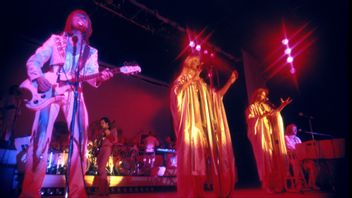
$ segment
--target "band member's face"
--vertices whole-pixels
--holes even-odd
[[[291,131],[293,135],[296,135],[297,133],[297,127],[293,125],[292,127],[291,125]]]
[[[258,97],[260,101],[267,101],[267,93],[265,91],[261,91],[258,96]]]
[[[187,64],[187,66],[191,73],[194,74],[192,73],[197,74],[197,73],[199,74],[202,68],[203,63],[202,63],[198,57],[193,57],[189,59],[186,64]]]
[[[86,32],[88,28],[88,21],[87,16],[86,16],[82,14],[77,14],[73,16],[72,25],[73,29],[74,29],[78,30],[82,32]]]
[[[200,59],[195,57],[195,58],[190,59],[190,67],[195,70],[197,71],[201,69],[201,63]]]
[[[101,128],[106,129],[110,128],[109,127],[108,123],[103,120],[101,120],[100,123]]]

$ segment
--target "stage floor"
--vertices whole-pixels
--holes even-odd
[[[293,193],[289,192],[274,194],[270,194],[261,189],[254,189],[256,188],[251,189],[247,188],[249,189],[238,189],[234,190],[230,197],[233,198],[335,198],[334,194],[330,193],[315,191],[308,191],[301,193]],[[113,198],[133,198],[137,197],[144,198],[178,198],[181,196],[178,196],[176,192],[157,192],[155,193],[127,193],[111,194],[108,196],[104,196],[90,195],[89,198],[100,198],[104,197]],[[208,192],[204,198],[212,198],[216,196],[210,192]],[[61,196],[49,196],[52,197],[58,198]]]
[[[176,193],[176,177],[140,177],[118,176],[109,176],[110,184],[110,195],[106,197],[116,198],[121,197],[132,198],[136,197],[147,198],[160,198],[164,197],[177,198],[181,197]],[[282,198],[280,197],[289,198],[333,198],[348,197],[339,195],[339,196],[331,191],[313,191],[305,188],[302,192],[288,192],[271,194],[258,187],[245,187],[237,186],[230,197],[239,198]],[[60,195],[63,195],[64,180],[63,176],[47,175],[46,181],[44,184],[44,192],[43,197],[64,197],[62,196],[54,196],[56,193],[51,194],[50,192],[55,192],[55,190],[60,189]],[[94,176],[86,176],[85,178],[88,189],[89,197],[94,198],[104,197],[95,195],[95,185],[92,183]],[[217,197],[211,191],[208,191],[204,197],[208,198]]]

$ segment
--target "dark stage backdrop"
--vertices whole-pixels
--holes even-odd
[[[109,81],[105,82],[102,86],[96,89],[87,84],[85,87],[85,96],[86,104],[88,108],[90,121],[93,122],[99,119],[103,116],[107,116],[113,121],[117,128],[121,128],[123,132],[123,135],[128,141],[138,136],[151,130],[161,139],[165,137],[173,134],[171,114],[169,108],[169,91],[168,87],[148,82],[136,76],[127,76],[123,75],[118,75]]]

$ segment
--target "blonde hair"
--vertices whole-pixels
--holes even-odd
[[[257,100],[258,100],[258,96],[263,92],[268,96],[269,92],[268,89],[264,88],[260,88],[256,89],[252,94],[251,97],[250,102],[253,103]]]
[[[87,19],[88,25],[87,31],[83,33],[84,39],[87,43],[89,43],[89,39],[92,33],[92,26],[91,21],[88,14],[83,10],[79,9],[72,11],[69,15],[66,20],[65,29],[64,27],[64,32],[68,33],[69,35],[72,34],[72,25],[73,17],[78,14],[84,15]]]

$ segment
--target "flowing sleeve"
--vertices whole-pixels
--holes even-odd
[[[179,133],[181,130],[189,122],[190,122],[188,113],[189,109],[189,108],[193,108],[195,107],[189,107],[193,105],[193,104],[191,100],[195,93],[193,88],[191,88],[191,84],[189,80],[188,80],[184,77],[180,76],[180,77],[176,79],[173,83],[171,87],[170,96],[170,109],[172,114],[174,126],[174,130],[177,138],[179,137]]]
[[[54,41],[54,35],[52,35],[49,39],[44,42],[42,46],[40,46],[32,56],[28,59],[26,64],[27,70],[27,74],[30,80],[33,80],[43,75],[42,68],[45,63],[49,60],[51,56],[53,51]]]
[[[274,139],[278,144],[282,154],[286,154],[287,152],[285,140],[284,135],[284,130],[285,132],[284,126],[284,122],[281,113],[277,111],[276,111],[269,117],[270,121],[272,124],[272,134]]]
[[[174,81],[171,87],[170,94],[170,109],[172,114],[173,120],[174,130],[176,134],[176,138],[178,135],[179,128],[181,116],[181,111],[182,107],[181,106],[183,98],[183,93],[181,89],[180,89],[182,86],[182,82],[178,79]]]
[[[251,139],[256,133],[255,126],[259,118],[259,116],[256,112],[254,103],[253,105],[252,103],[246,110],[246,118],[248,127],[247,134],[248,138]]]

